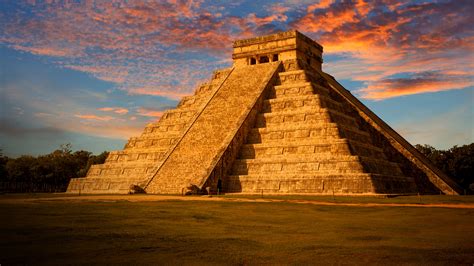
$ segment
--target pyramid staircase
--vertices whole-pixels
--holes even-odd
[[[355,118],[346,112],[345,104],[332,97],[324,82],[318,82],[314,73],[303,69],[295,69],[279,73],[280,84],[272,87],[258,115],[254,128],[248,133],[247,142],[243,145],[228,177],[224,179],[223,192],[268,193],[369,194],[380,193],[385,194],[416,193],[417,189],[414,178],[405,176],[397,163],[388,160],[381,149],[373,145],[369,132],[361,128]]]
[[[194,120],[178,143],[170,150],[168,155],[144,187],[147,193],[159,193],[176,194],[188,192],[194,190],[201,190],[208,186],[214,187],[213,183],[217,174],[221,176],[228,171],[227,167],[236,156],[239,148],[243,142],[250,124],[255,120],[255,116],[263,100],[263,92],[268,91],[272,82],[276,76],[277,70],[281,67],[279,62],[235,68],[212,98],[208,102],[201,112]]]

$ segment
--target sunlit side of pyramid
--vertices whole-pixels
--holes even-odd
[[[129,193],[131,187],[148,193],[159,194],[202,193],[221,191],[225,193],[322,194],[458,194],[461,190],[452,180],[434,167],[412,146],[345,89],[331,76],[321,71],[323,47],[297,31],[290,31],[234,42],[233,67],[215,72],[210,82],[199,87],[193,96],[183,98],[176,109],[167,111],[158,122],[148,125],[140,137],[130,139],[122,151],[111,152],[105,164],[92,166],[85,178],[72,179],[67,192],[98,193]]]

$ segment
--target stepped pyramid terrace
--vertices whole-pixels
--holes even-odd
[[[123,150],[111,152],[104,164],[93,165],[85,178],[71,179],[67,193],[128,193],[132,190],[153,194],[212,193],[278,194],[337,194],[341,195],[400,194],[460,194],[460,188],[447,176],[434,167],[429,161],[402,137],[372,112],[330,75],[322,71],[322,46],[296,30],[234,42],[233,67],[215,71],[208,83],[200,85],[192,96],[184,97],[175,109],[166,111],[158,122],[147,125],[140,136],[130,138]]]

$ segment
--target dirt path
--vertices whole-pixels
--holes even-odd
[[[21,203],[35,203],[49,201],[89,201],[112,202],[121,201],[138,202],[161,201],[168,201],[172,200],[185,201],[207,201],[244,202],[252,202],[261,203],[282,202],[300,204],[307,204],[325,206],[342,206],[365,207],[405,207],[446,208],[469,209],[474,209],[474,204],[469,204],[461,203],[457,204],[445,203],[429,203],[425,204],[405,203],[358,203],[336,202],[309,200],[285,199],[267,199],[263,198],[259,199],[243,198],[229,198],[200,196],[179,196],[157,195],[84,195],[82,196],[64,196],[36,198],[16,198],[0,199],[0,203],[6,203],[10,204]]]

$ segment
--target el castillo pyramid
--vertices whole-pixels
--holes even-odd
[[[123,150],[111,152],[104,164],[93,165],[85,178],[72,179],[67,191],[74,193],[128,193],[132,190],[155,194],[214,193],[218,190],[223,193],[318,194],[460,194],[460,188],[448,177],[437,169],[411,145],[344,88],[330,75],[322,71],[322,46],[296,30],[234,42],[233,64],[231,68],[215,71],[210,81],[198,87],[194,95],[183,98],[175,109],[166,111],[159,121],[146,126],[141,136],[130,138]]]

